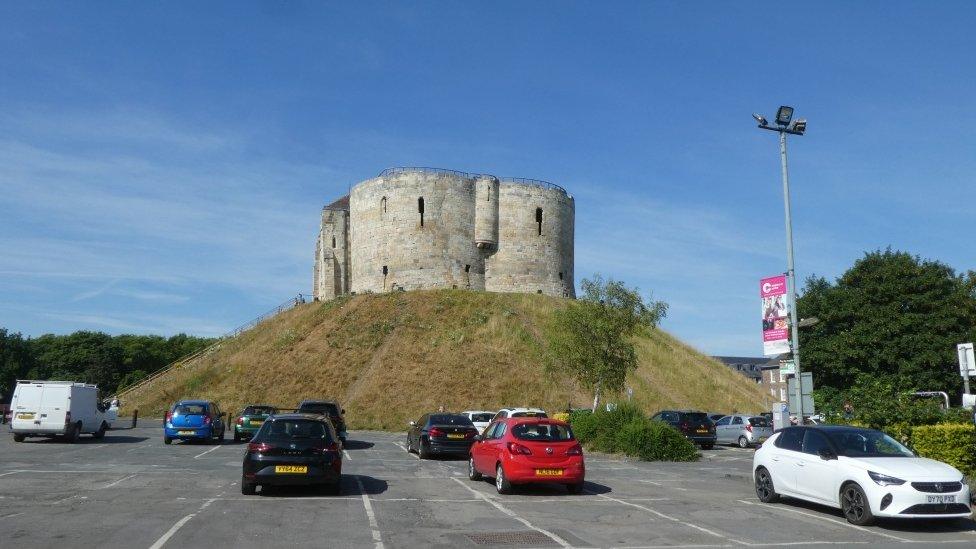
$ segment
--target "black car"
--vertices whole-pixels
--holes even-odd
[[[342,462],[342,447],[330,422],[321,415],[305,414],[284,414],[270,416],[250,441],[243,459],[241,490],[243,495],[254,495],[257,486],[280,485],[309,485],[318,486],[331,494],[337,494],[340,489]]]
[[[479,433],[477,429],[467,416],[458,414],[440,413],[424,414],[419,420],[410,422],[411,427],[407,434],[407,446],[408,452],[418,452],[420,459],[426,459],[435,454],[450,454],[467,456],[474,441],[474,437]]]
[[[296,410],[297,413],[315,414],[329,417],[338,435],[338,437],[344,444],[347,438],[347,431],[344,417],[345,411],[336,400],[316,400],[306,399],[301,402]]]
[[[705,412],[663,410],[651,417],[652,420],[663,421],[678,429],[684,436],[704,449],[711,449],[716,441],[716,432],[714,424]]]

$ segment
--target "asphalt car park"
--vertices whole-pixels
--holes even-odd
[[[43,438],[16,444],[6,432],[0,438],[0,546],[19,547],[284,547],[642,547],[771,547],[976,545],[976,532],[971,520],[890,522],[866,528],[847,524],[839,511],[794,501],[769,505],[757,502],[750,473],[753,450],[717,446],[696,463],[637,463],[593,454],[586,455],[586,483],[582,495],[569,495],[561,485],[520,486],[512,495],[499,496],[490,481],[469,481],[464,459],[443,458],[424,460],[406,452],[404,433],[350,432],[345,454],[341,495],[331,496],[300,488],[262,489],[257,496],[241,496],[239,483],[244,445],[226,441],[219,445],[179,442],[164,446],[157,420],[135,429],[112,430],[101,441],[86,436],[73,445]]]

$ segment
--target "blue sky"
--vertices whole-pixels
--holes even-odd
[[[715,354],[761,355],[757,279],[785,270],[785,238],[776,135],[756,129],[750,113],[773,115],[778,104],[792,104],[809,122],[808,135],[790,142],[798,276],[838,276],[865,251],[892,246],[966,270],[974,268],[974,129],[976,125],[976,7],[971,3],[883,2],[795,3],[491,3],[240,3],[5,3],[0,16],[0,326],[29,335],[91,329],[113,333],[220,334],[309,287],[319,209],[353,184],[391,166],[431,166],[551,180],[577,197],[576,281],[597,271],[637,286],[672,306],[664,327],[701,350]]]

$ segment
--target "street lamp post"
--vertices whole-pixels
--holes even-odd
[[[783,184],[788,266],[787,272],[789,291],[791,338],[791,347],[795,370],[795,396],[797,404],[796,414],[800,425],[804,423],[802,392],[802,383],[798,333],[799,325],[797,314],[797,298],[795,274],[789,182],[786,143],[786,134],[803,135],[806,129],[806,119],[799,119],[791,122],[794,109],[788,106],[781,106],[778,110],[774,125],[770,125],[764,117],[753,113],[760,129],[775,131],[779,133],[780,150]]]

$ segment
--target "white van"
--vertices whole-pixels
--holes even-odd
[[[11,406],[11,428],[15,442],[21,442],[28,436],[64,436],[68,442],[75,442],[81,433],[91,433],[96,438],[102,438],[110,425],[99,406],[97,386],[88,384],[65,381],[26,381],[18,380],[13,395]]]

